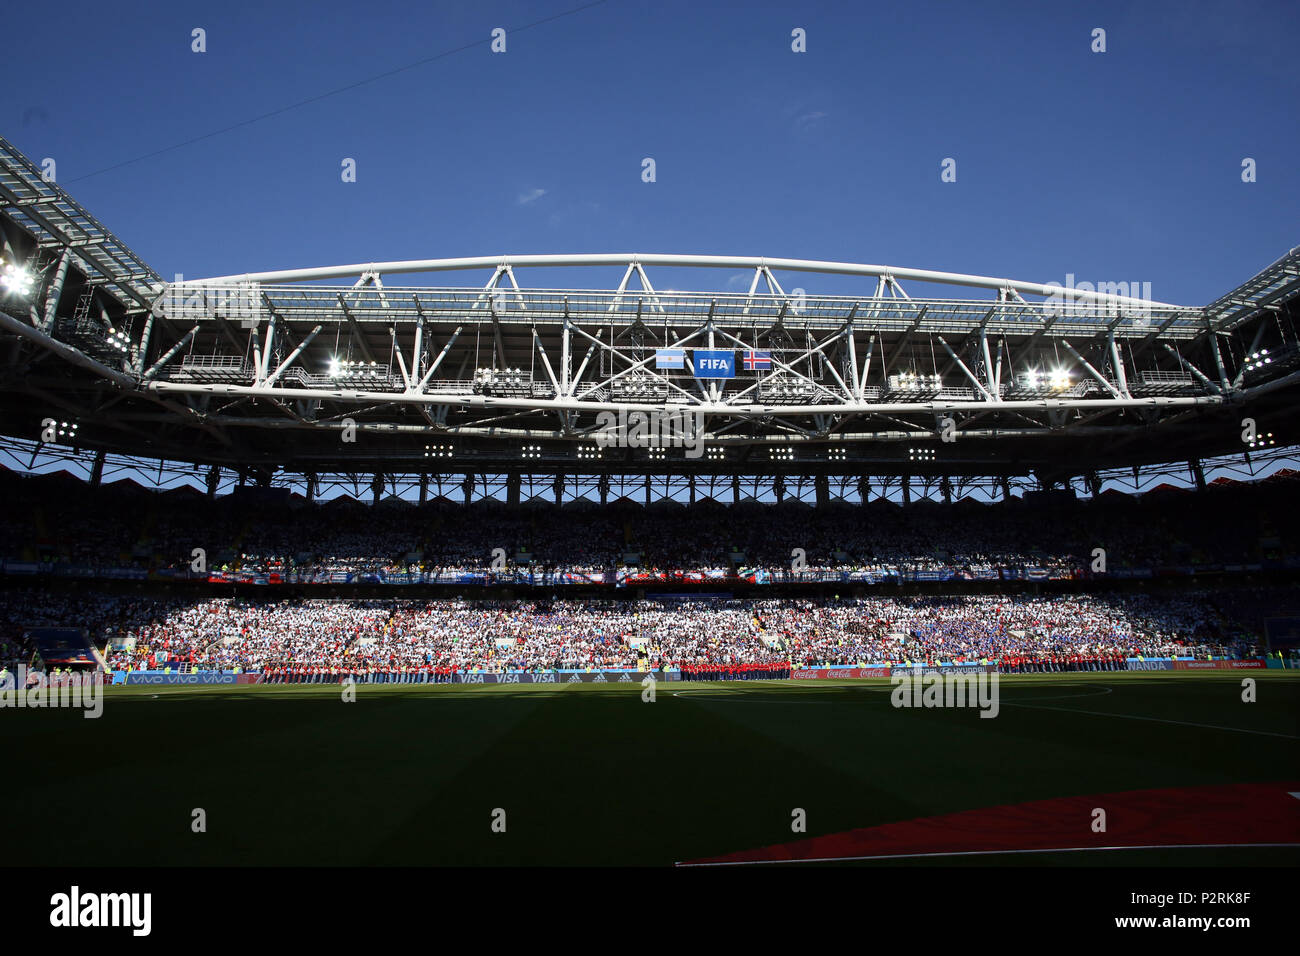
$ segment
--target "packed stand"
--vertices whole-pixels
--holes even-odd
[[[833,665],[1041,661],[1127,657],[1232,656],[1248,653],[1256,637],[1236,632],[1224,612],[1237,600],[1230,590],[1121,595],[898,597],[810,600],[559,601],[271,600],[129,596],[13,589],[0,592],[0,632],[11,649],[26,626],[86,626],[113,670],[196,669],[283,675],[311,668],[318,675],[392,673],[430,676],[469,672],[648,669],[821,667]]]

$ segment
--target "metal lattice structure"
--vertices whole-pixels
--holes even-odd
[[[558,485],[554,473],[479,474],[472,483],[455,474],[386,474],[377,486],[371,474],[334,472],[306,475],[281,471],[267,483],[304,498],[328,500],[341,496],[359,500],[441,501],[455,504],[487,500],[507,500],[514,482],[520,501],[547,504],[623,501],[647,504],[670,501],[682,504],[711,500],[725,505],[745,501],[786,501],[816,504],[834,500],[856,505],[869,501],[997,501],[1039,490],[1039,483],[1031,478],[919,476],[914,482],[899,476],[845,475],[827,477],[822,495],[817,477],[799,476],[788,480],[772,475],[614,475],[590,473],[571,473]],[[125,479],[152,491],[168,491],[186,487],[220,496],[231,493],[249,477],[231,469],[209,468],[188,462],[92,452],[60,445],[0,437],[0,466],[24,475],[68,474],[85,481],[107,484]],[[1195,461],[1108,469],[1073,478],[1069,484],[1078,497],[1090,497],[1110,490],[1139,495],[1163,486],[1192,490],[1210,473],[1222,481],[1254,482],[1272,477],[1300,475],[1300,446],[1292,445]]]
[[[48,422],[73,423],[78,448],[225,467],[270,484],[278,476],[364,475],[513,476],[515,498],[521,476],[765,476],[830,483],[866,475],[959,480],[1029,476],[1049,486],[1103,470],[1232,454],[1293,441],[1300,349],[1295,323],[1300,280],[1300,248],[1207,307],[1182,306],[1142,299],[1121,283],[1092,289],[888,266],[752,257],[657,255],[510,256],[372,263],[166,282],[9,144],[0,139],[0,236],[6,261],[24,263],[37,277],[30,298],[0,297],[0,329],[8,362],[0,395],[7,435],[49,439]],[[659,268],[748,274],[748,291],[666,291],[651,281]],[[535,288],[519,281],[533,269],[609,276],[608,288]],[[808,295],[790,285],[818,273],[861,279],[861,295]],[[398,286],[394,276],[478,275],[463,285]],[[705,353],[731,355],[734,378],[705,377]],[[689,424],[687,431],[655,430],[664,421]]]

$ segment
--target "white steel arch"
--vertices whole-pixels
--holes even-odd
[[[1013,279],[881,265],[784,258],[672,254],[540,254],[391,261],[260,272],[187,280],[186,285],[228,285],[242,283],[289,283],[355,277],[372,277],[387,274],[420,273],[490,269],[500,272],[529,267],[638,267],[653,266],[728,269],[752,269],[770,276],[771,270],[871,277],[887,280],[894,287],[899,279],[1042,296],[1135,308],[1183,309],[1187,307],[1157,301]]]

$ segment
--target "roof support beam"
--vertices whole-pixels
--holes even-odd
[[[152,332],[155,319],[155,311],[151,309],[146,318],[140,341],[138,345],[133,366],[137,375],[142,373],[152,336]],[[155,310],[157,307],[159,302],[155,302]]]
[[[549,379],[555,391],[557,397],[561,397],[563,393],[557,380],[546,351],[537,333],[535,327],[532,331],[533,341],[536,348],[542,360],[543,365]]]
[[[1038,341],[1044,337],[1061,317],[1061,313],[1057,312],[1047,317],[1041,326],[1030,335],[1027,341],[1020,346],[1019,355],[1013,355],[1010,345],[1008,345],[1007,354],[1008,365],[1013,377],[1017,359],[1025,359],[1029,357]]]
[[[858,369],[856,350],[854,322],[857,309],[856,303],[846,318],[848,364],[849,370],[851,390],[850,394],[856,399],[861,399],[861,382]]]
[[[1207,316],[1205,320],[1209,341],[1216,366],[1221,387],[1220,391],[1224,393],[1230,390],[1222,357],[1217,338],[1217,334]]]
[[[59,304],[65,282],[70,261],[70,251],[65,247],[61,253],[55,274],[46,297],[42,330],[48,333],[53,330],[57,316],[57,308]]]
[[[1214,383],[1203,373],[1168,343],[1162,343],[1164,348],[1177,359],[1181,367],[1187,371],[1211,392],[1222,395],[1224,391],[1220,386]]]
[[[396,356],[403,382],[403,387],[405,391],[410,391],[412,382],[402,351],[398,346],[395,327],[390,327],[390,337],[393,343],[392,353]]]
[[[364,334],[356,320],[351,310],[345,302],[342,295],[337,295],[337,301],[345,316],[351,330],[353,338],[356,342],[363,356],[367,362],[375,362],[376,360],[368,345]]]
[[[200,327],[196,325],[187,333],[167,352],[154,363],[141,377],[141,382],[146,382],[154,378],[171,359],[182,350],[198,331]]]
[[[903,354],[912,335],[920,326],[928,310],[928,306],[923,306],[909,327],[904,333],[896,345],[893,353],[885,363],[882,373],[883,378],[887,378]],[[882,342],[882,356],[884,351]]]
[[[410,376],[407,380],[407,388],[409,389],[411,379],[418,379],[422,371],[420,367],[424,324],[422,314],[415,323],[415,332],[410,365]],[[400,346],[397,350],[400,356]]]
[[[407,389],[417,395],[422,394],[432,376],[440,366],[454,344],[462,330],[462,326],[457,326],[437,357],[413,389]]]
[[[262,382],[268,374],[269,365],[276,329],[276,322],[274,313],[267,326],[266,337],[260,362],[258,364],[254,382]]]
[[[980,394],[984,397],[985,401],[992,402],[996,401],[993,396],[980,382],[978,378],[971,372],[965,363],[949,345],[942,336],[935,336],[939,342],[955,363],[972,383]]]
[[[1061,344],[1084,369],[1116,399],[1122,399],[1123,397],[1117,388],[1098,371],[1067,341],[1062,339]]]
[[[322,329],[322,325],[318,324],[311,331],[285,360],[267,378],[265,384],[273,385],[315,338]]]
[[[572,378],[565,393],[565,397],[572,397],[578,385],[582,382],[584,373],[591,358],[599,345],[599,341],[593,341]],[[597,338],[602,330],[596,329]]]
[[[1265,320],[1259,323],[1250,346],[1246,351],[1245,357],[1231,385],[1234,390],[1240,388],[1249,363],[1250,357],[1259,347],[1265,332],[1270,324]]]
[[[237,352],[243,353],[245,349],[245,345],[241,343],[235,334],[229,320],[222,316],[218,315],[214,317],[217,326],[225,336],[227,340]]]
[[[570,370],[570,327],[568,303],[568,298],[566,295],[564,318],[562,330],[561,359],[561,383],[558,389],[558,394],[567,395],[569,386]],[[534,335],[536,338],[536,331],[534,327]]]
[[[869,373],[873,352],[877,339],[877,335],[873,332],[869,338],[867,350],[862,366],[857,395],[858,401],[864,401],[865,397],[865,391],[869,378]]]
[[[1116,343],[1114,335],[1114,326],[1110,326],[1107,331],[1108,345],[1114,374],[1118,389],[1122,395],[1129,398],[1129,394],[1124,364]]]
[[[1000,391],[998,382],[995,375],[988,342],[986,326],[981,324],[980,333],[980,344],[984,365],[987,390],[994,396],[998,396]]]

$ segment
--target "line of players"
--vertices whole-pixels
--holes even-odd
[[[473,670],[455,666],[420,665],[344,667],[313,664],[271,665],[262,671],[262,684],[316,684],[341,683],[351,680],[357,683],[429,684],[454,683]],[[1121,654],[1057,654],[1038,658],[1011,656],[981,663],[996,665],[1000,673],[1009,674],[1120,671],[1128,669],[1128,661]],[[674,668],[682,681],[788,680],[798,668],[789,662],[772,663],[746,663],[730,665],[708,664],[684,664]]]

